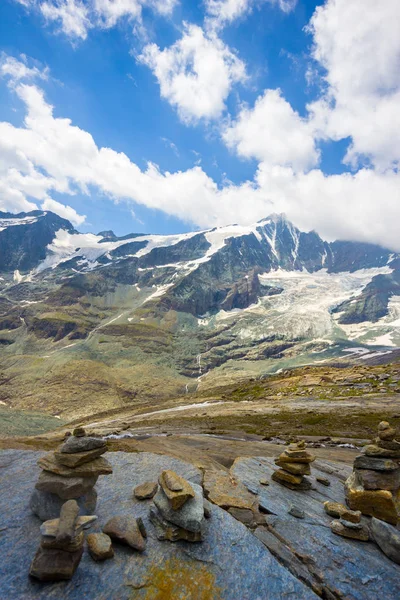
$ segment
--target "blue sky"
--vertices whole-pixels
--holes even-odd
[[[112,229],[118,234],[137,232],[173,233],[237,222],[246,224],[276,212],[285,212],[303,229],[315,228],[328,238],[351,238],[399,246],[394,222],[400,215],[399,156],[400,45],[398,31],[400,8],[396,0],[385,0],[378,8],[372,0],[203,0],[86,0],[3,0],[0,7],[0,58],[0,209],[16,212],[42,206],[70,218],[81,232]]]

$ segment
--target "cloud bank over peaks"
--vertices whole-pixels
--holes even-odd
[[[200,26],[186,24],[182,37],[172,45],[162,50],[155,44],[146,45],[138,60],[149,67],[153,72],[159,83],[161,96],[176,108],[182,121],[188,124],[196,122],[202,119],[208,120],[218,118],[225,109],[225,103],[233,84],[246,81],[246,71],[244,62],[214,34],[206,34]]]

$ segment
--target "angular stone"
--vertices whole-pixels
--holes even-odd
[[[58,549],[63,550],[67,552],[75,552],[79,550],[84,544],[84,533],[80,532],[75,536],[68,542],[60,542],[57,537],[49,536],[43,536],[41,542],[41,547],[48,549]]]
[[[288,512],[291,515],[299,519],[304,519],[305,515],[304,511],[295,506],[291,506]]]
[[[89,492],[94,486],[97,480],[97,477],[92,477],[82,478],[84,477],[67,478],[47,472],[42,472],[39,477],[35,486],[38,490],[58,495],[62,499],[66,500],[82,496]]]
[[[387,490],[366,490],[361,486],[356,473],[354,473],[345,481],[345,494],[347,503],[352,510],[360,510],[365,515],[374,516],[387,522],[396,525],[400,514],[400,502],[399,491],[395,494]]]
[[[347,510],[348,510],[346,506],[340,503],[332,501],[325,501],[324,504],[324,509],[326,513],[330,516],[337,518],[340,518],[343,513]]]
[[[400,468],[394,471],[384,472],[380,472],[372,470],[363,469],[361,470],[357,470],[357,477],[364,489],[369,490],[397,490],[400,486]]]
[[[66,502],[61,508],[58,526],[58,530],[56,536],[56,541],[60,544],[66,544],[70,543],[75,536],[75,526],[77,519],[79,515],[79,507],[76,501],[71,499]]]
[[[383,521],[377,519],[373,517],[370,524],[370,532],[372,538],[386,556],[396,563],[400,565],[400,531],[396,528]]]
[[[47,521],[53,519],[58,519],[61,508],[65,501],[55,494],[40,491],[35,489],[32,494],[30,500],[30,508],[33,514],[37,515],[42,521]],[[76,499],[79,506],[81,515],[91,515],[95,512],[97,501],[97,491],[93,488],[88,493],[81,497]]]
[[[278,482],[279,483],[283,482],[292,484],[293,485],[297,486],[301,484],[303,479],[303,476],[299,475],[294,475],[282,469],[278,469],[280,470],[274,472],[272,476],[273,480]]]
[[[356,529],[347,527],[340,521],[333,520],[331,524],[331,528],[332,532],[343,537],[354,539],[361,541],[369,541],[369,535],[368,528],[364,526],[360,529]]]
[[[291,463],[283,461],[278,458],[275,460],[275,464],[283,469],[288,472],[295,475],[311,475],[311,470],[309,463]]]
[[[71,468],[75,468],[90,462],[99,457],[107,451],[107,447],[101,447],[85,452],[78,452],[69,454],[64,452],[55,452],[55,457],[58,463]]]
[[[158,488],[158,482],[145,482],[137,486],[136,486],[133,492],[135,497],[139,500],[149,499],[153,498]]]
[[[173,510],[179,510],[189,499],[194,498],[195,494],[193,489],[190,483],[172,471],[165,471],[160,474],[159,483]],[[176,489],[171,489],[169,485],[170,485]]]
[[[232,507],[243,508],[254,508],[257,503],[257,499],[247,490],[245,486],[227,473],[226,472],[208,469],[205,472],[203,485],[206,497],[213,503],[225,509]]]
[[[71,436],[64,442],[60,449],[61,453],[77,453],[90,451],[96,449],[103,448],[107,448],[107,442],[101,438],[89,437],[77,437]]]
[[[379,438],[378,439],[376,443],[377,446],[382,449],[391,450],[396,452],[400,452],[400,443],[394,440],[383,440]]]
[[[354,463],[354,468],[359,469],[366,469],[378,471],[393,471],[399,468],[399,464],[393,460],[381,458],[375,458],[367,456],[361,455],[355,458]]]
[[[140,552],[145,551],[146,543],[141,533],[136,519],[129,515],[120,515],[111,518],[103,528],[103,533],[109,535],[111,539],[121,543],[127,545]]]
[[[167,540],[173,542],[184,540],[190,542],[199,542],[203,541],[203,531],[194,532],[186,530],[176,525],[165,520],[156,506],[152,505],[150,509],[149,517],[151,522],[155,528],[157,538],[162,541]]]
[[[76,536],[84,530],[89,528],[98,518],[95,514],[90,516],[79,516],[75,522],[74,536]],[[40,531],[43,536],[50,537],[56,537],[58,533],[59,527],[59,519],[53,519],[43,522],[40,528]]]
[[[367,456],[371,457],[384,458],[400,458],[400,451],[393,450],[381,448],[374,444],[370,444],[363,447],[363,453]]]
[[[250,509],[246,509],[230,508],[228,511],[235,519],[241,522],[245,525],[250,528],[254,528],[257,526],[257,522],[255,518],[255,514]]]
[[[87,543],[89,552],[92,557],[95,561],[101,561],[105,560],[114,556],[114,551],[112,546],[112,542],[111,538],[107,535],[103,533],[92,533],[87,536]]]
[[[331,484],[330,480],[326,478],[321,476],[317,476],[316,479],[317,482],[322,484],[323,485],[327,487],[329,487]]]
[[[356,523],[349,521],[348,521],[342,517],[341,517],[340,521],[342,524],[344,526],[351,529],[359,530],[363,528],[364,526],[362,522],[358,522]]]
[[[178,510],[174,510],[171,506],[169,500],[161,486],[154,498],[154,502],[164,519],[174,524],[183,529],[194,532],[201,531],[204,521],[204,501],[202,487],[196,484],[192,484],[195,497],[191,498]]]
[[[351,510],[346,507],[345,507],[340,516],[340,517],[348,522],[356,523],[360,523],[361,521],[361,516],[362,514],[360,510],[355,511]]]
[[[53,452],[50,452],[38,460],[38,465],[44,470],[66,478],[85,477],[89,477],[112,474],[112,465],[103,457],[97,458],[88,463],[83,464],[73,469],[61,464],[57,461]]]
[[[263,478],[259,480],[260,485],[266,486],[270,485],[270,483],[267,478]]]
[[[140,517],[139,517],[135,520],[137,520],[137,524],[140,532],[142,534],[143,538],[147,539],[147,532],[142,518]]]
[[[311,463],[315,460],[315,456],[310,453],[306,451],[299,451],[303,457],[299,456],[300,455],[289,451],[286,451],[279,456],[279,460],[283,463],[303,463],[307,464]]]
[[[73,436],[78,437],[82,437],[86,436],[86,432],[84,428],[82,427],[78,427],[74,429],[72,433],[73,433]]]
[[[83,547],[75,552],[67,552],[62,550],[52,549],[45,549],[40,546],[31,564],[29,575],[42,581],[54,581],[67,580],[71,579],[79,564],[83,553]]]

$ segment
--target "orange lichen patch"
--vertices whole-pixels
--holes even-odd
[[[160,565],[154,565],[149,570],[146,584],[140,587],[144,595],[139,594],[137,588],[132,595],[132,599],[151,600],[217,600],[221,598],[221,589],[215,586],[215,575],[203,564],[195,562],[188,564],[173,558],[164,562]]]

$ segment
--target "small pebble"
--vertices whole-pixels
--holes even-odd
[[[292,506],[288,512],[289,512],[289,514],[297,518],[302,519],[306,516],[305,515],[304,511],[298,508],[299,507]]]
[[[321,484],[328,487],[328,486],[332,485],[331,484],[330,480],[324,477],[316,477],[316,481]]]

